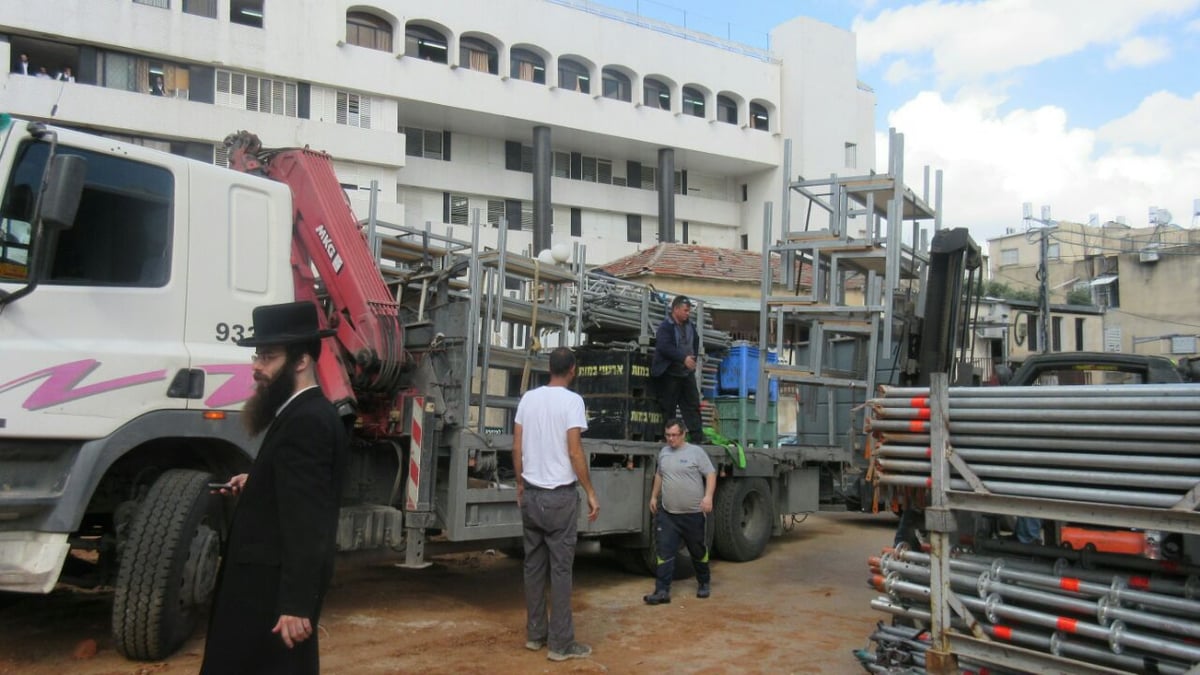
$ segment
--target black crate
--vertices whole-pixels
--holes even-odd
[[[592,395],[584,396],[589,426],[583,437],[589,438],[619,440],[653,441],[661,438],[664,420],[659,403],[656,399],[645,397],[613,396]]]
[[[612,396],[625,396],[635,398],[647,398],[652,396],[650,376],[650,355],[643,352],[621,349],[590,348],[576,350],[577,368],[574,389],[583,396],[599,395]]]

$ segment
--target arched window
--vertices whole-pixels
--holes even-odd
[[[703,92],[692,87],[684,87],[682,90],[682,113],[702,118],[705,118],[705,98]]]
[[[560,58],[558,62],[559,66],[559,87],[586,94],[590,94],[590,74],[588,68],[580,62],[567,58]]]
[[[539,55],[529,50],[520,48],[512,48],[511,53],[511,70],[510,77],[540,84],[546,84],[546,77],[544,59]]]
[[[644,82],[643,105],[664,110],[670,110],[671,105],[669,88],[664,82],[651,78],[645,78]]]
[[[444,64],[448,62],[448,50],[446,38],[437,30],[427,26],[409,23],[406,27],[406,40],[405,55]]]
[[[734,124],[738,123],[737,103],[732,99],[723,95],[718,95],[717,100],[717,117],[718,121]]]
[[[460,65],[473,70],[494,74],[498,74],[498,53],[496,47],[484,40],[474,37],[462,37],[460,41]]]
[[[387,21],[369,13],[357,11],[351,11],[346,14],[346,42],[350,44],[387,52],[392,52],[392,25]]]
[[[765,131],[769,131],[769,114],[767,108],[761,104],[752,101],[749,106],[750,124],[753,129]]]
[[[622,73],[612,68],[603,68],[602,73],[603,88],[602,94],[605,98],[609,98],[629,102],[631,101],[631,85],[629,77]]]

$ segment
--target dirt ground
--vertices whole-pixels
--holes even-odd
[[[862,673],[850,650],[864,646],[875,622],[884,617],[868,608],[874,592],[866,586],[867,560],[891,541],[895,518],[860,514],[815,515],[772,541],[762,559],[747,563],[714,562],[712,598],[696,600],[694,579],[676,582],[671,605],[645,606],[640,597],[652,589],[652,579],[623,572],[613,559],[600,553],[576,558],[574,608],[577,639],[593,646],[592,658],[553,664],[544,653],[524,650],[524,615],[520,561],[491,553],[462,554],[435,559],[433,566],[420,572],[398,568],[391,561],[346,559],[339,567],[320,628],[322,671],[327,674],[604,672],[741,673]],[[148,663],[130,662],[114,651],[107,627],[111,593],[58,592],[49,596],[11,596],[0,609],[0,675],[139,675],[198,672],[203,648],[202,629],[167,661]]]

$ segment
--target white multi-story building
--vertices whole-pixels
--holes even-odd
[[[784,194],[785,141],[790,141],[792,178],[867,173],[874,162],[874,93],[857,80],[854,34],[801,16],[772,30],[769,52],[577,0],[495,0],[491,2],[392,0],[42,0],[5,3],[0,34],[0,112],[82,128],[209,161],[224,162],[221,140],[233,130],[252,129],[268,147],[305,145],[328,151],[359,215],[365,215],[372,182],[378,186],[378,220],[465,235],[478,209],[483,244],[495,243],[501,216],[508,218],[508,248],[519,251],[533,243],[535,213],[549,214],[552,243],[585,242],[588,262],[601,263],[658,242],[661,209],[674,209],[673,241],[756,250],[760,245],[765,201],[779,204]],[[29,76],[22,75],[21,55],[27,55]],[[54,79],[69,67],[73,81]]]

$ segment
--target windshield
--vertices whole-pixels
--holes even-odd
[[[46,238],[47,259],[42,284],[161,287],[169,277],[174,177],[168,169],[140,162],[59,145],[57,153],[83,156],[87,161],[86,185],[73,226]],[[32,221],[35,200],[49,152],[49,144],[30,141],[18,148],[18,157],[0,203],[0,281],[27,281],[31,257]]]
[[[1034,386],[1073,385],[1143,384],[1147,381],[1144,370],[1125,369],[1112,365],[1083,364],[1049,369],[1040,371],[1034,382]]]

